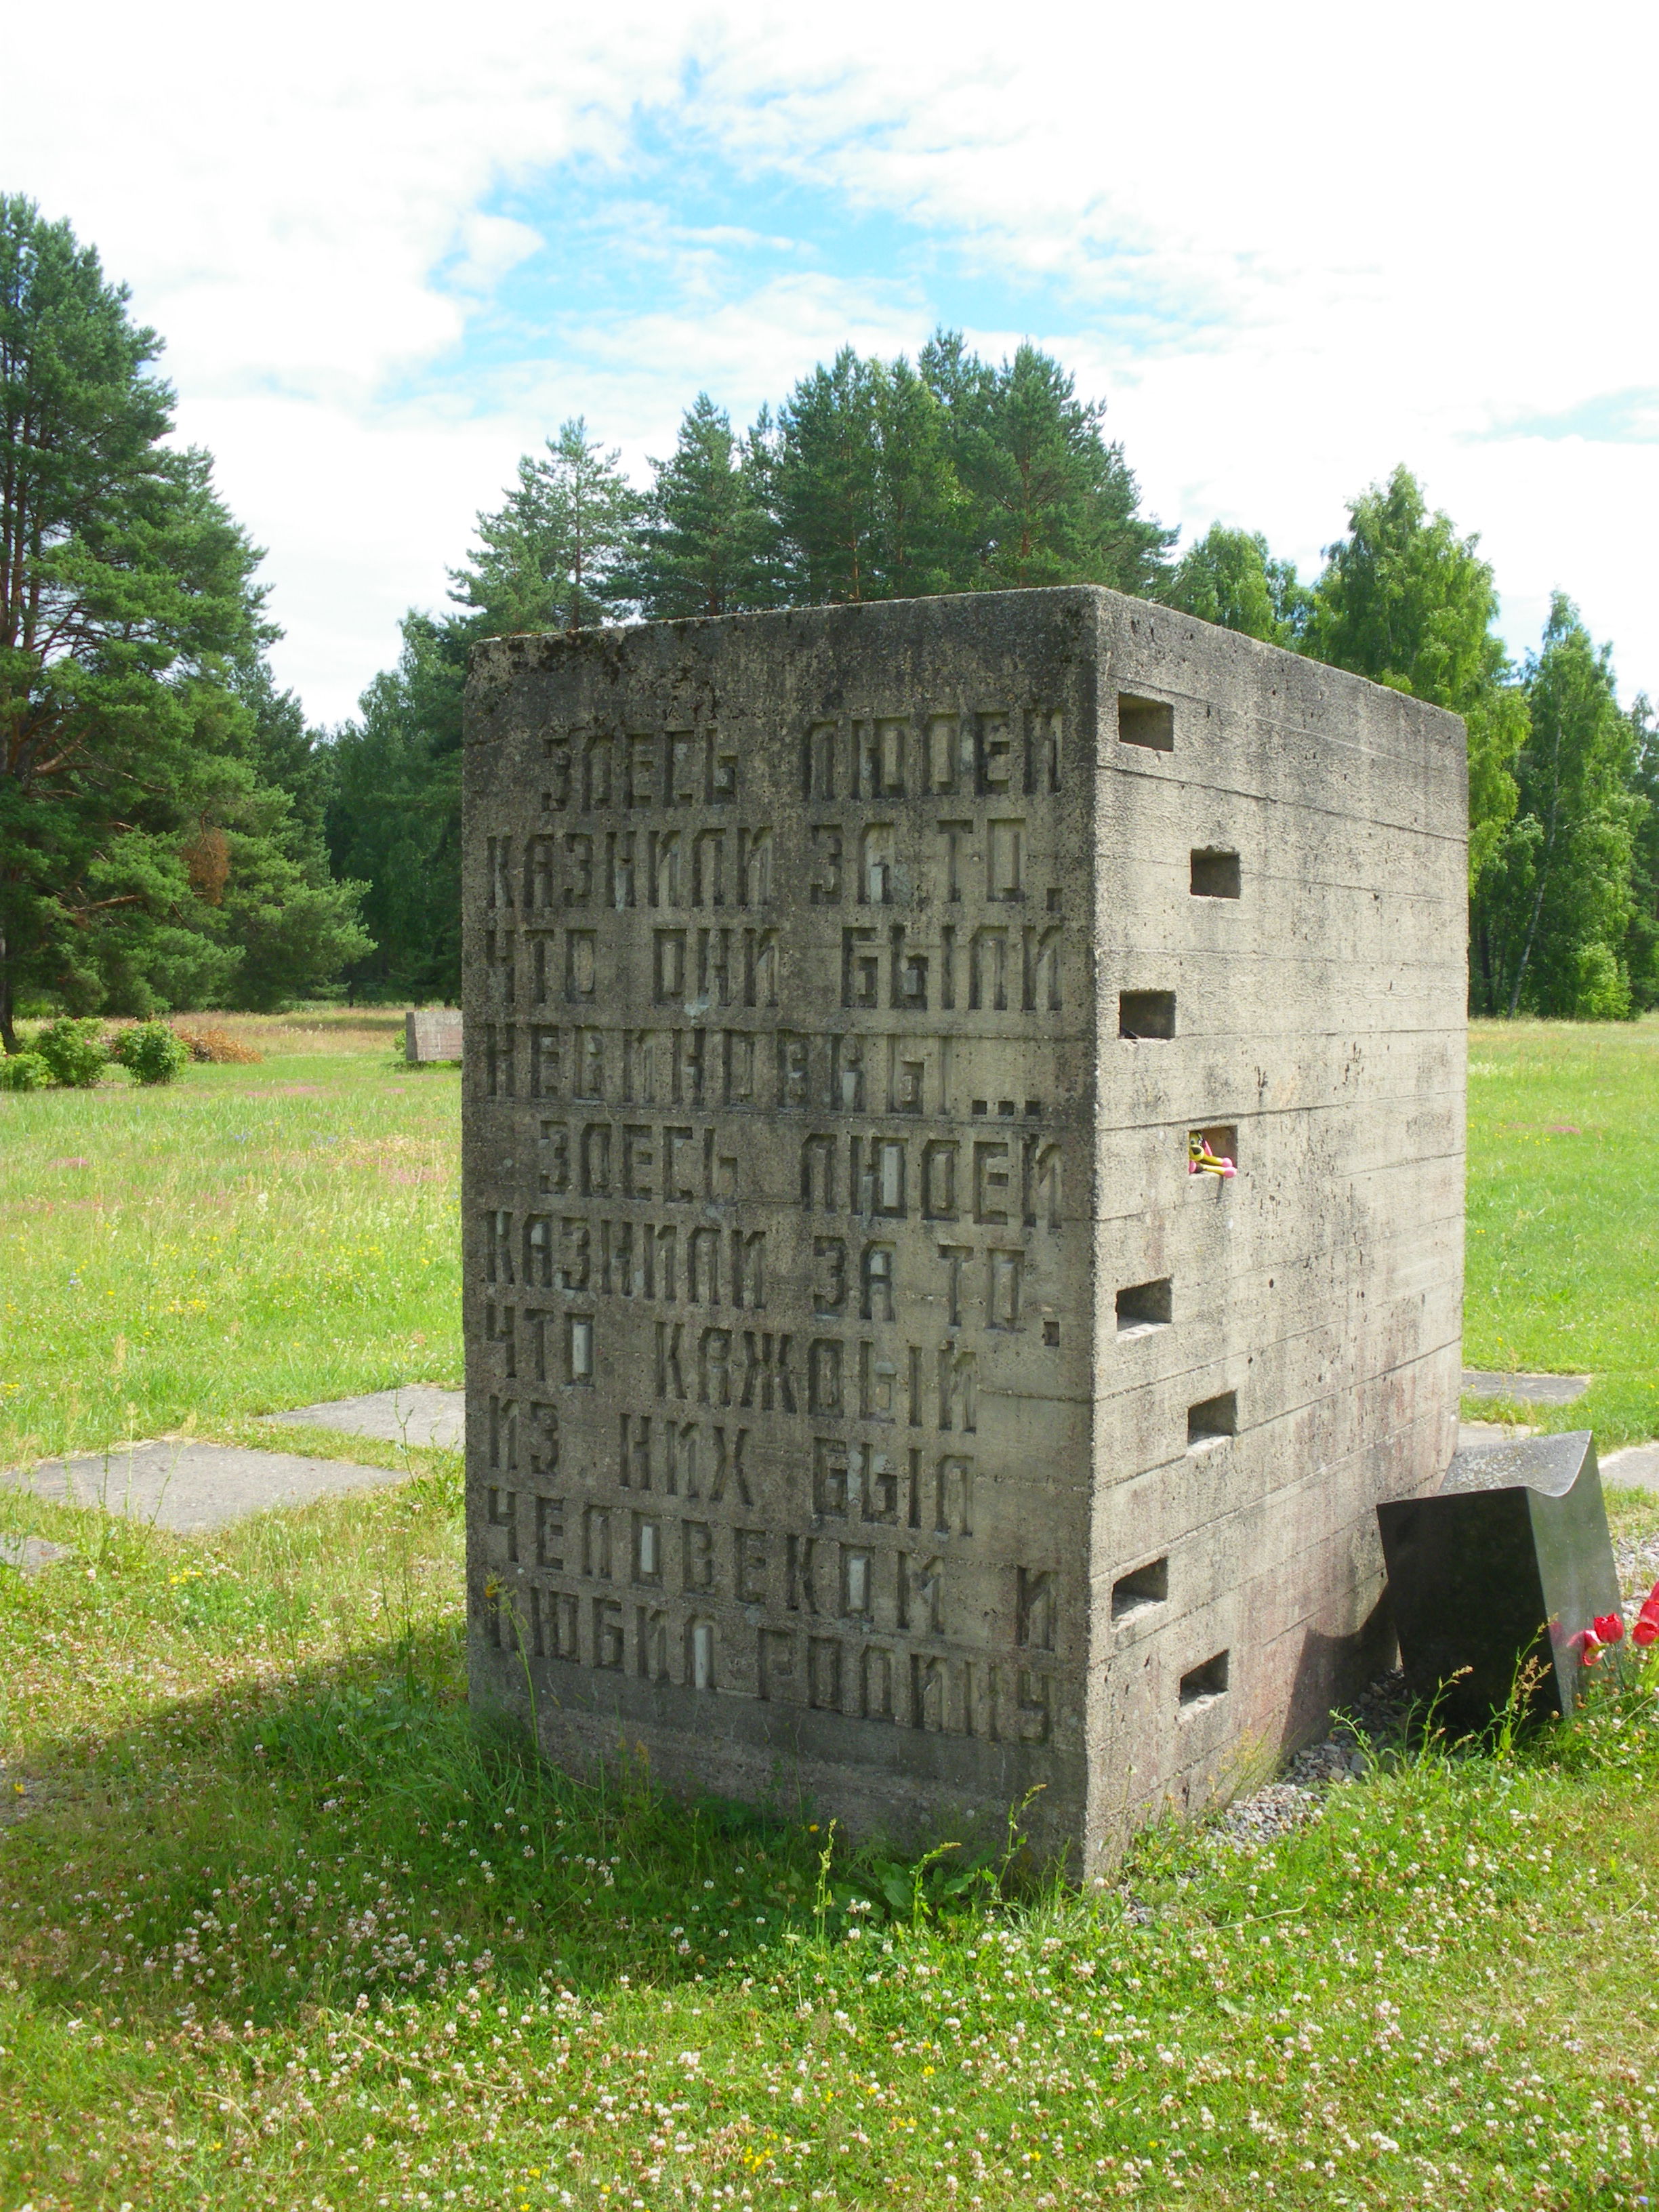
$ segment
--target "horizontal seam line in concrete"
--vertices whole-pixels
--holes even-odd
[[[1230,1444],[1261,1435],[1276,1426],[1356,1388],[1387,1382],[1392,1376],[1403,1374],[1461,1343],[1461,1336],[1448,1339],[1407,1361],[1359,1376],[1319,1397],[1305,1399],[1215,1442]],[[1190,1455],[1191,1446],[1185,1451],[1176,1453],[1146,1468],[1109,1478],[1114,1485],[1183,1464]],[[1295,1488],[1295,1482],[1280,1485],[1263,1495],[1279,1495]],[[1109,1396],[1097,1399],[1097,1405],[1111,1402]],[[1133,1394],[1127,1391],[1112,1395],[1125,1398]],[[1360,1445],[1355,1450],[1363,1451],[1366,1447]],[[1344,1454],[1345,1460],[1355,1455]],[[1316,1479],[1310,1475],[1304,1480]]]
[[[1102,1407],[1115,1405],[1125,1398],[1149,1392],[1228,1364],[1229,1358],[1237,1358],[1241,1352],[1217,1354],[1214,1358],[1188,1366],[1170,1368],[1141,1382],[1129,1382],[1116,1389],[1095,1389],[1089,1402]],[[1253,1348],[1258,1353],[1302,1345],[1322,1332],[1345,1328],[1346,1316],[1332,1316],[1284,1334],[1257,1342]],[[1385,1379],[1443,1351],[1462,1338],[1449,1338],[1405,1361],[1353,1376],[1333,1389],[1351,1389]],[[1415,1301],[1416,1293],[1407,1293],[1394,1304]],[[1324,1403],[1322,1397],[1307,1403]]]
[[[1173,784],[1188,792],[1236,804],[1261,805],[1289,809],[1296,817],[1363,825],[1459,849],[1467,845],[1467,836],[1431,827],[1425,823],[1383,815],[1358,814],[1348,809],[1267,792],[1256,792],[1206,780],[1200,775],[1158,774],[1135,763],[1125,762],[1097,770],[1097,791],[1109,788],[1114,782],[1125,779],[1153,786]],[[1109,832],[1112,826],[1108,811],[1106,852],[1110,852]]]

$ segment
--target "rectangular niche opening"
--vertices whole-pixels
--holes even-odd
[[[1193,850],[1190,854],[1190,893],[1196,897],[1220,899],[1238,899],[1241,895],[1241,866],[1238,853],[1205,848]]]
[[[1173,704],[1121,692],[1117,701],[1119,738],[1123,742],[1164,752],[1173,752],[1175,741]]]
[[[1229,1685],[1229,1653],[1224,1650],[1181,1676],[1179,1690],[1180,1705],[1185,1710],[1210,1703],[1226,1693]]]
[[[1120,992],[1120,1037],[1172,1039],[1176,1034],[1176,994],[1172,992],[1152,991]]]
[[[1189,1407],[1188,1420],[1188,1447],[1207,1445],[1237,1434],[1237,1394],[1230,1390]]]
[[[1113,1584],[1111,1601],[1111,1616],[1114,1620],[1123,1620],[1168,1601],[1169,1565],[1167,1556],[1151,1562],[1118,1578]]]
[[[1204,1127],[1188,1130],[1188,1150],[1189,1164],[1193,1158],[1194,1145],[1200,1145],[1216,1159],[1231,1161],[1237,1170],[1238,1163],[1237,1125],[1210,1125]],[[1225,1180],[1216,1176],[1213,1170],[1200,1170],[1194,1180]]]
[[[1151,1329],[1170,1324],[1172,1318],[1172,1279],[1163,1279],[1118,1290],[1115,1297],[1117,1331],[1120,1337],[1139,1335]]]

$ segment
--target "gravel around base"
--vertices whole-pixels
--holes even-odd
[[[1328,1790],[1361,1777],[1384,1744],[1403,1738],[1408,1711],[1403,1674],[1395,1671],[1380,1678],[1364,1692],[1330,1735],[1295,1753],[1282,1778],[1232,1802],[1215,1820],[1210,1832],[1218,1847],[1247,1852],[1256,1850],[1319,1814]]]
[[[1638,1538],[1624,1538],[1614,1542],[1613,1551],[1621,1588],[1625,1596],[1627,1616],[1640,1605],[1659,1577],[1659,1534]]]

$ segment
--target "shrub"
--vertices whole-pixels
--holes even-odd
[[[89,1088],[94,1086],[109,1059],[98,1023],[89,1019],[76,1020],[65,1017],[54,1021],[40,1033],[35,1041],[35,1051],[45,1060],[54,1082],[70,1087]]]
[[[261,1061],[264,1055],[258,1049],[233,1039],[221,1026],[196,1030],[180,1029],[177,1033],[193,1060],[206,1063],[251,1064]]]
[[[1582,1020],[1624,1019],[1633,1012],[1628,976],[1613,951],[1603,943],[1577,945],[1574,951],[1577,975],[1571,1012],[1573,1018]]]
[[[46,1087],[52,1079],[46,1060],[37,1052],[26,1050],[13,1054],[0,1054],[0,1091],[29,1091]]]
[[[141,1085],[154,1085],[171,1082],[190,1062],[191,1055],[188,1048],[165,1023],[154,1021],[139,1024],[122,1033],[113,1047],[112,1056]]]

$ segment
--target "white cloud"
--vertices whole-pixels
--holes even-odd
[[[489,298],[504,276],[540,249],[544,241],[534,228],[515,220],[475,210],[465,216],[459,226],[461,255],[445,272],[448,285],[456,291]]]
[[[1111,422],[1165,520],[1249,521],[1307,564],[1341,525],[1343,498],[1406,458],[1464,528],[1479,527],[1517,621],[1564,584],[1617,647],[1625,684],[1659,690],[1659,616],[1649,603],[1647,526],[1659,447],[1528,434],[1526,425],[1652,386],[1659,310],[1647,281],[1655,206],[1647,119],[1656,33],[1647,12],[1594,1],[1577,10],[1408,0],[1385,11],[1292,6],[1272,17],[1206,0],[1173,13],[1121,5],[1061,15],[864,4],[836,9],[501,5],[463,21],[440,9],[297,6],[272,17],[177,5],[140,13],[100,0],[79,12],[74,70],[9,73],[0,92],[7,185],[70,216],[167,337],[185,433],[214,447],[224,492],[270,554],[281,671],[317,714],[338,715],[395,647],[394,617],[410,601],[435,604],[478,507],[494,501],[517,453],[573,411],[637,457],[665,449],[680,406],[704,383],[742,416],[839,343],[914,346],[936,317],[926,261],[855,279],[805,253],[781,270],[790,191],[824,192],[933,239],[974,335],[1000,343],[1013,302],[1112,404]],[[547,305],[545,358],[476,345],[506,286],[520,300],[562,219],[557,166],[579,156],[611,178],[638,251],[613,251],[595,301],[568,283]],[[746,180],[738,222],[697,222],[676,207],[674,162],[694,192],[698,150]],[[671,161],[641,150],[662,129],[678,134]]]

